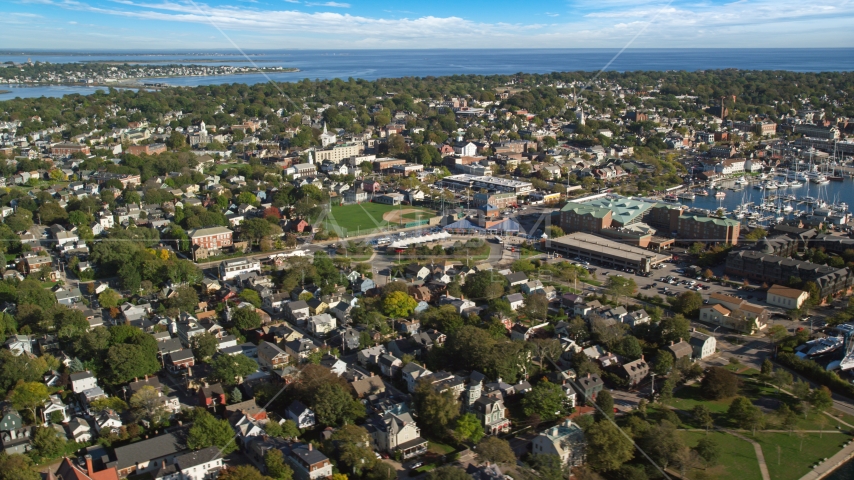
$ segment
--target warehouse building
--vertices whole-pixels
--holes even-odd
[[[672,256],[665,254],[661,254],[633,246],[626,245],[594,235],[587,233],[578,232],[546,241],[545,245],[547,249],[561,254],[567,258],[579,258],[608,266],[633,269],[639,272],[649,272],[655,265],[669,260]]]

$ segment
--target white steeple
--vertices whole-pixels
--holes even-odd
[[[314,160],[313,158],[312,151],[309,151],[308,156],[308,163],[312,165],[314,164]]]

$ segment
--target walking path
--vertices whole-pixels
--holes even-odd
[[[743,440],[747,441],[753,445],[763,480],[771,480],[771,477],[769,473],[765,459],[761,447],[759,443],[734,431],[725,429],[720,429],[723,431]]]

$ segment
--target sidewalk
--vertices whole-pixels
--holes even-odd
[[[839,467],[854,456],[854,443],[847,446],[814,469],[810,472],[803,476],[800,480],[817,480],[823,478]]]

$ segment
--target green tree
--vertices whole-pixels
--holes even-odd
[[[690,323],[683,315],[674,315],[676,316],[662,318],[658,325],[657,334],[660,344],[668,344],[671,342],[678,342],[682,339],[689,338],[690,330]]]
[[[42,476],[36,469],[32,459],[28,456],[20,454],[2,454],[0,457],[0,477],[3,480],[41,480]]]
[[[409,318],[412,313],[418,304],[416,300],[406,293],[400,291],[396,291],[386,295],[383,301],[383,313],[387,316],[393,318]]]
[[[426,476],[426,480],[470,480],[471,476],[462,469],[454,466],[443,466],[430,471]]]
[[[218,350],[219,341],[214,334],[207,332],[203,333],[192,337],[190,342],[194,357],[200,361],[204,361],[212,357]]]
[[[100,413],[108,409],[113,410],[118,413],[122,413],[128,409],[128,405],[125,401],[118,397],[103,397],[93,400],[90,404],[90,408],[95,412]]]
[[[65,453],[67,441],[63,435],[60,435],[58,431],[51,427],[38,427],[34,433],[32,443],[41,456],[49,458],[55,458]]]
[[[174,130],[166,141],[167,147],[173,150],[177,150],[182,148],[187,145],[186,138],[182,133]]]
[[[271,448],[264,454],[264,462],[268,476],[276,480],[292,480],[294,472],[285,460],[281,450],[275,448]]]
[[[615,415],[614,408],[614,401],[612,396],[608,390],[603,389],[602,391],[598,393],[595,402],[597,407],[594,414],[594,417],[598,422],[606,418],[613,420]]]
[[[684,447],[673,424],[665,420],[658,425],[652,427],[641,437],[638,443],[640,448],[645,452],[657,463],[665,469],[676,461],[679,453]]]
[[[631,441],[622,434],[617,427],[608,421],[595,422],[586,432],[587,444],[587,459],[590,466],[599,471],[615,471],[634,457],[634,446]]]
[[[254,308],[236,308],[232,316],[232,322],[234,326],[241,330],[253,330],[259,328],[261,325],[261,318]]]
[[[219,473],[218,480],[269,480],[270,477],[263,476],[257,468],[250,465],[239,465],[234,467],[230,466],[226,468]]]
[[[236,355],[219,355],[214,357],[210,364],[211,370],[210,379],[215,382],[220,382],[227,385],[234,385],[240,382],[238,381],[257,370],[257,363],[245,355],[241,354]]]
[[[738,397],[734,398],[727,410],[727,417],[735,424],[739,424],[743,425],[746,421],[751,411],[754,407],[748,398],[739,395]]]
[[[9,396],[9,400],[16,409],[30,411],[33,421],[39,421],[39,417],[36,413],[36,409],[42,407],[49,397],[47,386],[39,382],[28,382],[20,381],[14,388]]]
[[[679,295],[673,303],[672,305],[675,311],[684,315],[687,317],[696,317],[700,308],[703,306],[703,300],[702,296],[699,292],[687,291]]]
[[[117,292],[107,287],[98,297],[99,304],[104,308],[113,308],[119,306],[123,299],[121,295]]]
[[[661,375],[666,375],[672,370],[674,362],[674,357],[668,350],[660,349],[657,353],[655,358],[655,362],[653,366],[653,370],[656,374]]]
[[[287,420],[281,423],[273,421],[268,421],[265,425],[265,431],[269,436],[273,437],[289,439],[293,439],[298,437],[300,432],[295,422],[291,420]]]
[[[364,404],[353,398],[339,383],[324,383],[319,386],[316,392],[311,406],[319,423],[328,426],[337,426],[353,423],[366,415]]]
[[[150,335],[144,334],[156,344],[152,345],[142,339],[139,343],[128,343],[111,346],[108,350],[105,363],[111,369],[110,381],[115,384],[126,383],[133,379],[152,375],[161,369],[161,365],[157,358],[157,351],[156,341]]]
[[[830,409],[833,405],[832,397],[829,391],[824,387],[818,388],[812,391],[809,396],[809,402],[817,411],[822,412]]]
[[[437,392],[430,383],[423,381],[417,384],[414,394],[414,401],[416,410],[420,419],[423,419],[422,428],[439,438],[445,437],[450,427],[459,414],[459,405],[457,400],[449,390],[442,393]]]
[[[167,413],[165,409],[159,392],[153,386],[147,385],[132,395],[129,401],[130,407],[134,409],[137,417],[146,419],[156,425],[160,423],[167,418]]]
[[[608,277],[608,282],[606,290],[606,293],[610,295],[615,299],[619,297],[626,297],[634,295],[637,288],[636,282],[632,279],[627,277],[613,275]]]
[[[193,450],[197,450],[213,446],[220,448],[222,451],[222,456],[226,456],[237,448],[234,438],[234,433],[228,421],[218,419],[205,410],[196,411],[193,425],[188,432],[187,441],[187,447]]]
[[[525,297],[522,308],[519,311],[533,321],[537,320],[538,321],[546,319],[548,311],[548,300],[545,294],[541,293],[535,293]]]
[[[555,454],[539,454],[533,456],[529,462],[531,466],[539,475],[543,480],[564,480],[570,477],[570,472],[569,466],[564,464],[561,458]]]
[[[543,379],[533,387],[531,391],[525,395],[522,401],[523,412],[527,416],[537,415],[544,421],[550,421],[555,419],[563,414],[565,405],[565,395],[560,385],[555,384]]]
[[[487,462],[502,464],[513,464],[517,461],[515,455],[508,441],[495,436],[488,436],[479,442],[476,449],[478,461],[482,463]]]
[[[394,480],[398,474],[395,468],[391,464],[384,462],[376,462],[371,470],[365,475],[365,480]]]
[[[483,270],[467,277],[463,286],[463,291],[470,299],[480,299],[488,301],[503,295],[506,282],[505,277],[490,270]]]
[[[238,296],[241,299],[252,304],[256,308],[261,308],[262,302],[259,294],[257,291],[250,289],[243,289]]]
[[[708,431],[714,424],[710,409],[706,405],[702,404],[697,404],[692,410],[692,415],[693,419],[696,423],[704,428]]]
[[[710,436],[702,437],[694,449],[697,453],[705,462],[707,466],[713,466],[717,464],[722,453],[722,450],[720,445],[714,437]]]
[[[193,287],[186,285],[176,288],[172,296],[169,297],[166,302],[167,307],[172,308],[176,308],[181,311],[194,312],[198,306],[199,302],[199,298],[197,293]],[[243,291],[253,291],[247,289]]]
[[[460,416],[456,419],[454,430],[454,435],[460,442],[468,441],[476,443],[483,437],[484,433],[481,421],[472,413],[467,413]]]
[[[722,367],[711,367],[703,378],[701,385],[701,391],[705,397],[713,400],[717,400],[734,396],[738,392],[739,384],[738,377],[728,370]]]

